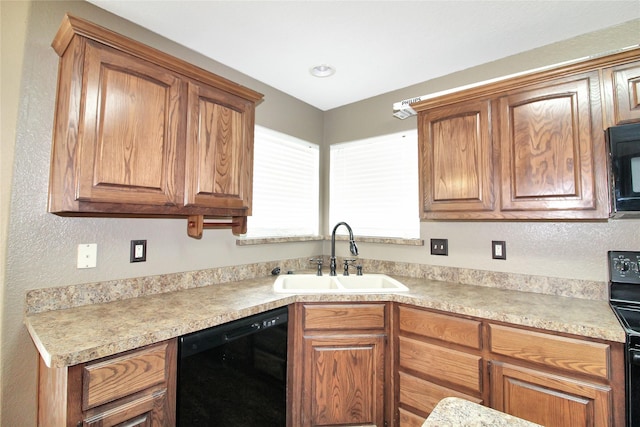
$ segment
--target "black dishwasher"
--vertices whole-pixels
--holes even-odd
[[[288,319],[288,309],[283,307],[227,323],[180,337],[178,354],[177,427],[198,426],[271,427],[286,426],[287,323]]]

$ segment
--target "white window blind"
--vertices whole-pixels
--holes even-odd
[[[248,219],[247,237],[268,237],[310,235],[317,235],[319,226],[319,146],[260,126],[256,126],[254,142],[253,203],[253,214]]]
[[[409,238],[419,238],[420,234],[417,145],[417,130],[351,142],[332,145],[330,149],[330,225],[345,221],[349,223],[355,234],[365,236]]]

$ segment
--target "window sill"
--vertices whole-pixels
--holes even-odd
[[[247,246],[265,244],[301,242],[318,241],[330,241],[332,236],[287,236],[285,237],[273,237],[251,238],[239,238],[235,241],[237,246]],[[364,243],[387,244],[410,246],[424,246],[424,239],[393,238],[380,237],[354,236],[357,243],[363,242]],[[346,241],[348,240],[347,236],[340,235],[336,236],[336,240],[341,241]]]
[[[240,238],[236,239],[236,246],[247,246],[265,244],[282,243],[301,242],[316,241],[320,241],[324,240],[323,236],[318,236],[309,235],[305,236],[294,236],[272,237],[244,238]]]

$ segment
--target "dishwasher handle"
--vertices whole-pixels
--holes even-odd
[[[259,322],[255,322],[251,324],[239,327],[228,332],[224,334],[224,340],[227,342],[252,334],[258,331],[262,328],[261,324]]]

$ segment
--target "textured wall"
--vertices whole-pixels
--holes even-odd
[[[462,222],[430,221],[421,224],[421,237],[426,240],[433,238],[449,238],[449,257],[430,256],[427,248],[369,246],[361,244],[361,255],[369,257],[384,257],[384,259],[509,272],[591,280],[607,280],[606,251],[611,249],[628,250],[640,250],[639,220],[617,220],[606,222]],[[637,45],[640,41],[640,19],[630,22],[485,64],[326,112],[324,140],[325,145],[417,128],[415,116],[402,121],[392,117],[392,104],[403,99],[429,94],[511,74]],[[506,240],[507,260],[492,260],[491,255],[491,240]],[[358,224],[351,224],[356,232]]]
[[[47,193],[58,58],[50,45],[65,12],[88,19],[215,72],[265,94],[265,99],[256,110],[256,123],[318,143],[322,143],[322,112],[297,100],[157,36],[84,2],[2,2],[3,47],[6,33],[14,27],[5,24],[5,10],[7,21],[20,23],[20,13],[26,16],[22,20],[26,38],[24,49],[20,42],[20,33],[11,34],[12,51],[18,59],[24,53],[24,65],[6,61],[3,48],[3,117],[5,104],[16,110],[17,126],[3,126],[2,218],[9,218],[8,237],[3,234],[2,244],[6,249],[6,272],[3,276],[1,340],[2,394],[0,426],[36,426],[36,398],[37,352],[22,323],[25,290],[46,287],[203,269],[215,267],[310,256],[322,252],[322,242],[306,242],[292,245],[254,246],[237,247],[230,230],[206,230],[201,241],[189,238],[186,232],[186,219],[131,219],[65,218],[47,213]],[[82,270],[76,269],[76,250],[78,243],[98,243],[98,268]],[[129,263],[129,243],[135,239],[146,239],[148,252],[146,263]],[[4,91],[5,67],[16,75],[12,90]],[[9,167],[14,166],[12,187],[10,174],[5,174],[5,167]],[[5,201],[11,193],[11,206]]]
[[[324,145],[328,143],[388,133],[415,127],[415,120],[400,121],[391,117],[391,104],[401,99],[489,77],[504,70],[512,73],[517,63],[526,68],[536,65],[541,50],[425,84],[378,97],[323,114],[319,111],[288,96],[81,1],[61,2],[34,1],[17,5],[2,1],[2,108],[1,211],[0,232],[2,249],[6,247],[6,270],[2,276],[0,299],[1,331],[1,379],[0,426],[36,426],[36,351],[22,323],[25,290],[30,289],[150,275],[313,255],[328,250],[328,244],[304,243],[237,247],[230,231],[210,229],[200,241],[186,237],[186,220],[163,220],[64,218],[46,213],[47,187],[58,57],[49,46],[64,13],[68,11],[180,57],[264,93],[265,101],[257,108],[256,119],[258,124]],[[604,254],[607,249],[640,249],[635,221],[592,224],[548,223],[423,223],[422,237],[449,237],[451,257],[432,258],[424,248],[360,244],[363,257],[538,274],[605,280]],[[592,40],[586,38],[578,40],[577,46],[593,45],[594,52],[629,44],[635,26],[599,32]],[[76,270],[76,246],[80,243],[98,243],[98,267],[90,270]],[[147,263],[129,264],[129,241],[133,239],[148,239]],[[507,240],[508,261],[490,261],[489,255],[490,239]],[[559,61],[573,57],[568,44],[555,55]],[[5,123],[6,108],[13,109],[18,124]],[[11,62],[6,61],[6,34],[11,33]],[[14,165],[13,184],[7,169]],[[9,190],[12,196],[10,210],[6,203]],[[8,236],[3,235],[8,215]],[[6,91],[7,80],[14,86]],[[606,43],[591,43],[604,38]],[[565,257],[574,251],[576,258]],[[552,241],[558,241],[558,247],[551,246]]]

